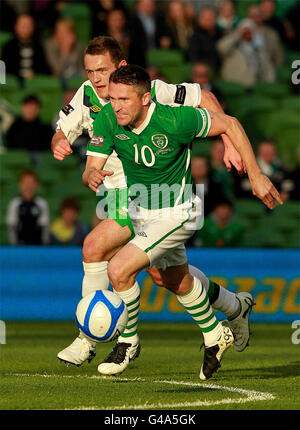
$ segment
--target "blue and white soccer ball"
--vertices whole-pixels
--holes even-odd
[[[116,294],[108,290],[97,290],[97,291],[87,295],[81,299],[77,306],[76,313],[76,322],[80,330],[89,338],[98,342],[107,342],[111,341],[120,335],[124,330],[128,321],[128,314],[126,306],[120,297]]]

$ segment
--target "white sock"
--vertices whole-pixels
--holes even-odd
[[[222,334],[222,325],[218,321],[215,316],[212,308],[209,302],[209,298],[205,289],[202,285],[200,280],[194,277],[194,281],[193,288],[187,294],[181,295],[177,295],[178,301],[184,306],[186,310],[193,318],[196,323],[200,328],[202,332],[204,339],[204,343],[206,347],[216,345]]]
[[[119,342],[135,344],[138,343],[139,339],[137,332],[138,318],[140,302],[140,288],[136,280],[134,284],[130,289],[125,291],[119,292],[115,290],[114,291],[124,302],[127,308],[128,312],[128,322],[126,327],[123,333],[119,336],[118,341]]]
[[[224,288],[220,287],[219,295],[215,302],[214,303],[214,308],[224,313],[229,320],[235,318],[240,312],[241,306],[236,294],[231,292]]]
[[[101,262],[87,263],[83,262],[84,274],[82,285],[82,298],[89,294],[97,290],[107,290],[109,286],[109,279],[107,274],[107,270],[108,262],[106,261]]]
[[[238,315],[240,310],[240,303],[237,298],[236,294],[229,291],[223,287],[219,285],[219,294],[216,300],[212,304],[213,309],[221,312],[225,314],[228,319],[231,319]],[[189,271],[192,276],[200,280],[207,292],[209,292],[210,285],[210,281],[203,272],[194,266],[189,265]]]

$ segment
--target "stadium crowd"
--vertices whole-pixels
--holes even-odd
[[[122,47],[127,61],[145,67],[153,79],[171,80],[167,68],[163,68],[151,58],[151,52],[159,52],[166,56],[170,52],[179,52],[184,63],[190,66],[185,81],[193,82],[214,93],[227,113],[237,115],[243,124],[243,117],[239,110],[235,111],[235,94],[228,98],[228,87],[217,85],[218,81],[230,82],[245,91],[245,95],[251,98],[260,84],[267,86],[277,83],[279,72],[284,69],[287,52],[300,52],[299,19],[300,1],[292,1],[280,20],[275,12],[279,2],[272,0],[247,1],[248,7],[243,16],[238,15],[238,3],[231,0],[173,0],[165,1],[143,0],[96,0],[83,2],[90,10],[90,23],[88,39],[99,35],[109,35],[116,39]],[[76,78],[84,78],[83,55],[84,45],[78,36],[78,24],[65,13],[70,6],[81,2],[61,0],[26,1],[2,0],[0,24],[1,32],[11,35],[3,44],[1,59],[5,62],[7,74],[18,78],[20,90],[36,76],[45,75],[57,78],[62,92],[62,105],[68,104],[77,88],[69,84]],[[80,207],[78,201],[67,195],[62,199],[58,218],[50,222],[48,202],[37,195],[39,179],[34,169],[40,165],[40,153],[50,151],[51,137],[55,129],[56,115],[47,124],[40,119],[41,101],[38,94],[27,94],[21,101],[20,115],[16,115],[5,99],[0,101],[1,130],[4,134],[2,150],[27,150],[30,155],[32,170],[22,172],[19,182],[20,195],[8,202],[6,217],[9,244],[60,244],[81,245],[89,226],[80,220]],[[235,203],[238,199],[254,201],[247,176],[241,177],[235,172],[228,172],[223,162],[224,148],[221,140],[216,139],[205,144],[195,142],[192,160],[192,174],[196,183],[205,185],[205,226],[188,242],[188,246],[244,246],[245,224],[235,218]],[[278,151],[276,139],[267,138],[258,132],[253,139],[254,147],[260,167],[280,191],[284,201],[299,201],[299,174],[300,152],[296,150],[299,141],[294,143],[293,159],[297,159],[297,163],[285,163]],[[85,162],[84,149],[89,136],[82,135],[75,143],[79,169]],[[298,94],[300,85],[293,85],[289,77],[287,97]],[[251,111],[247,111],[244,117],[247,125]],[[95,219],[90,219],[91,226],[95,223]],[[264,215],[269,215],[266,209]]]

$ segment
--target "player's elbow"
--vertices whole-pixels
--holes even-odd
[[[218,102],[214,94],[211,92],[207,90],[202,90],[201,93],[201,101],[200,106],[201,108],[205,108],[212,111],[218,111]]]

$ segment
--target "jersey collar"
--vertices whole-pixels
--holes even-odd
[[[129,126],[130,130],[136,134],[138,135],[141,134],[148,125],[152,117],[156,104],[151,100],[147,115],[145,119],[141,125],[137,128],[133,128]]]

